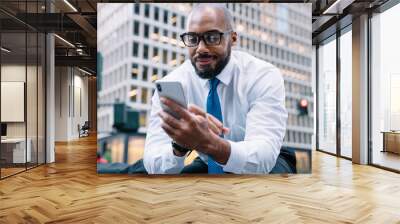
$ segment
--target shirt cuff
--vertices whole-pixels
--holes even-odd
[[[246,162],[247,155],[246,151],[242,149],[240,143],[235,142],[227,140],[230,144],[231,153],[227,162],[225,165],[220,165],[222,166],[224,171],[238,174],[242,173],[244,167]]]
[[[174,166],[178,165],[178,167],[184,166],[184,161],[186,157],[186,155],[181,157],[177,156],[173,153],[173,149],[172,146],[169,146],[169,150],[168,151],[169,153],[167,154],[167,158],[166,158],[169,164],[170,164]]]

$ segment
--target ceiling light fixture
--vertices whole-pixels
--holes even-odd
[[[10,53],[12,51],[6,48],[2,47],[1,46],[1,51],[3,51],[7,53]]]
[[[84,73],[90,76],[93,75],[87,71],[82,69],[78,67],[78,71],[79,70]]]
[[[326,15],[327,14],[342,14],[344,9],[350,5],[355,1],[353,0],[337,0],[327,8],[322,14]]]
[[[65,39],[60,36],[56,34],[54,34],[56,37],[68,45],[74,48],[75,48],[75,45],[74,45]]]
[[[78,10],[69,2],[67,1],[69,0],[64,0],[64,1],[73,11],[78,12]]]

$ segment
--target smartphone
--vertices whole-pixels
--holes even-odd
[[[166,81],[160,80],[155,82],[159,97],[165,97],[171,100],[172,100],[181,106],[186,109],[187,107],[187,102],[184,93],[183,88],[181,83],[177,81]],[[171,110],[165,105],[160,101],[161,102],[161,106],[163,110],[173,116],[177,119],[180,119],[180,116]]]

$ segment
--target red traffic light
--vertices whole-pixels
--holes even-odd
[[[300,106],[303,107],[307,107],[308,105],[308,101],[305,99],[301,99],[300,102]]]

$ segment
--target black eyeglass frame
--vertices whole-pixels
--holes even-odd
[[[189,32],[184,33],[179,36],[186,47],[197,47],[202,39],[206,46],[215,46],[220,45],[220,44],[222,40],[222,36],[226,35],[224,34],[232,33],[233,31],[234,30],[230,30],[223,32],[221,32],[217,30],[212,30],[214,31],[208,31],[203,33]],[[209,44],[203,36],[209,34],[219,34],[219,42],[214,44]],[[184,37],[188,35],[193,35],[193,34],[197,35],[198,39],[196,44],[194,45],[187,45],[184,40]]]

